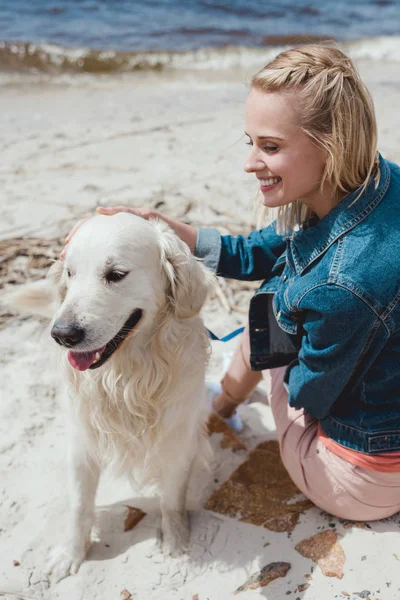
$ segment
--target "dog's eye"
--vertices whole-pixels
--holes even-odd
[[[127,272],[119,271],[111,271],[106,274],[106,278],[107,282],[118,282],[125,278],[128,273]]]

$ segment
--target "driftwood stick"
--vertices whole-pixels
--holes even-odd
[[[241,307],[235,304],[231,304],[231,309],[236,312],[238,312],[242,314],[248,314],[248,309]]]
[[[215,288],[215,291],[216,295],[221,303],[222,307],[229,313],[231,312],[231,306],[226,296],[221,287],[220,282],[217,281]]]

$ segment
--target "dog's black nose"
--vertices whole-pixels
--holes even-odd
[[[55,340],[59,344],[66,347],[70,348],[76,345],[84,339],[85,333],[84,329],[76,325],[70,324],[55,323],[51,331],[51,335]]]

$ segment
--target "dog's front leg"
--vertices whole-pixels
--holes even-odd
[[[99,466],[90,457],[85,446],[82,442],[82,438],[74,430],[70,436],[69,453],[69,504],[68,527],[65,541],[53,550],[49,561],[48,568],[52,581],[57,582],[71,574],[76,574],[88,551],[91,540],[91,533],[95,515],[95,498],[100,472]]]
[[[161,500],[161,505],[162,521],[161,525],[162,537],[162,545],[164,554],[173,556],[177,556],[188,550],[189,536],[189,522],[186,507],[186,497],[189,477],[193,460],[189,460],[185,463],[177,464],[168,466],[164,475]]]

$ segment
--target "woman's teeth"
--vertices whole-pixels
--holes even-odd
[[[263,186],[270,186],[275,184],[282,180],[278,177],[276,178],[272,178],[264,180],[260,180],[260,184]]]

